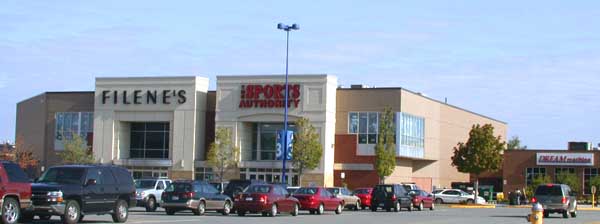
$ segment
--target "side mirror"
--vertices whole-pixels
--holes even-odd
[[[97,182],[96,179],[88,179],[86,182],[86,186],[96,185]]]

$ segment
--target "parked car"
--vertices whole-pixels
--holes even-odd
[[[268,184],[264,181],[260,180],[242,180],[238,179],[236,180],[230,180],[228,185],[225,187],[224,194],[230,197],[230,198],[234,198],[237,194],[240,194],[245,191],[248,186],[256,184]]]
[[[535,203],[539,203],[543,206],[544,212],[544,217],[548,217],[552,213],[561,213],[564,218],[569,218],[569,215],[574,218],[577,216],[577,203],[576,194],[568,185],[562,184],[545,184],[543,185],[539,185],[536,189],[534,195],[531,200],[532,204]]]
[[[300,210],[308,210],[312,214],[316,214],[320,215],[324,213],[324,211],[335,211],[336,214],[341,214],[343,208],[343,204],[342,200],[336,197],[332,194],[325,188],[321,187],[301,187],[292,195],[299,200],[300,204]]]
[[[344,187],[330,187],[332,188],[327,188],[328,191],[338,198],[342,199],[345,208],[354,209],[354,210],[358,210],[361,204],[360,199],[360,198],[356,196],[346,188]]]
[[[474,195],[472,194],[467,193],[459,189],[445,189],[443,190],[437,190],[433,192],[433,195],[435,199],[435,203],[441,204],[444,203],[466,203],[471,204],[475,203],[480,204],[484,204],[486,203],[484,198],[479,196],[478,197],[476,201],[475,200]]]
[[[126,222],[129,214],[128,209],[136,204],[135,194],[136,190],[134,184],[131,174],[126,169],[114,166],[92,165],[66,165],[62,166],[55,166],[48,169],[41,176],[36,183],[32,184],[32,193],[33,211],[27,215],[27,218],[31,218],[36,215],[43,219],[49,219],[54,215],[60,216],[63,223],[71,224],[80,222],[85,215],[97,214],[95,215],[111,214],[114,222]]]
[[[191,210],[194,215],[204,215],[206,210],[213,210],[219,212],[223,215],[227,215],[230,213],[233,206],[233,202],[231,198],[221,193],[212,185],[204,181],[178,180],[171,183],[163,193],[162,196],[162,206],[165,210],[167,215],[174,215],[176,211]]]
[[[373,188],[356,188],[353,194],[360,198],[361,205],[361,209],[366,209],[366,208],[371,206],[371,195]]]
[[[284,212],[289,213],[293,216],[297,216],[299,212],[300,202],[289,194],[286,189],[280,185],[272,184],[262,184],[260,185],[252,185],[243,193],[236,196],[234,206],[239,216],[245,216],[246,213],[260,213],[264,216],[269,216],[273,217],[280,213]]]
[[[373,188],[371,202],[371,209],[374,213],[379,208],[385,209],[387,212],[392,211],[399,212],[402,208],[406,208],[411,212],[413,207],[412,200],[405,188],[399,184],[383,184],[381,185],[377,185]]]
[[[412,190],[421,190],[419,186],[418,188],[418,185],[415,184],[417,183],[411,182],[403,182],[402,185],[409,193]]]
[[[159,207],[161,202],[161,196],[166,187],[170,185],[172,181],[168,179],[139,179],[134,181],[136,189],[136,196],[137,206],[141,207],[145,207],[147,212],[152,212],[156,211],[157,207]]]
[[[435,205],[433,195],[425,191],[421,190],[412,190],[408,193],[412,198],[412,203],[414,207],[420,211],[424,210],[426,208],[430,208],[428,209],[433,210],[435,209]]]
[[[0,223],[9,224],[17,223],[22,217],[22,213],[26,210],[30,208],[31,204],[32,191],[31,190],[31,185],[27,176],[17,164],[7,161],[0,161],[0,190],[0,198],[3,198],[0,202],[1,212],[2,216],[1,217]]]

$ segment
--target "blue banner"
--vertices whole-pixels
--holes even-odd
[[[283,160],[283,153],[284,148],[282,146],[285,144],[283,140],[286,139],[282,136],[286,136],[288,145],[287,150],[287,155],[286,160],[290,160],[292,159],[293,131],[288,130],[286,135],[284,131],[285,130],[278,130],[277,134],[276,153],[276,160]]]

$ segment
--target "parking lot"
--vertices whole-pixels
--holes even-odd
[[[405,210],[398,213],[380,211],[375,213],[367,210],[363,211],[345,211],[340,215],[336,215],[332,212],[327,212],[323,215],[310,215],[307,211],[302,211],[299,216],[295,217],[286,214],[282,214],[276,217],[263,217],[259,215],[249,215],[242,217],[233,214],[228,216],[223,216],[213,212],[207,212],[205,216],[194,216],[189,212],[178,213],[173,216],[167,216],[162,210],[152,213],[145,212],[140,208],[132,209],[127,223],[195,223],[199,222],[215,224],[220,223],[243,223],[247,224],[258,223],[262,224],[277,223],[288,223],[292,224],[309,223],[313,224],[326,223],[363,224],[386,223],[423,223],[427,224],[448,223],[471,223],[475,224],[486,223],[504,223],[508,224],[527,223],[525,217],[531,210],[524,208],[469,209],[449,208],[440,206],[436,211],[417,211],[409,212]],[[552,215],[543,223],[555,223],[584,224],[596,223],[600,224],[600,211],[579,211],[579,216],[576,218],[564,219],[557,214]],[[83,223],[111,223],[110,215],[99,216],[86,216]],[[59,223],[58,217],[54,217],[52,223]],[[35,223],[48,223],[46,222],[36,221]]]

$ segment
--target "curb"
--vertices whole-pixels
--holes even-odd
[[[447,207],[452,208],[476,208],[491,209],[496,208],[496,205],[450,205]]]

